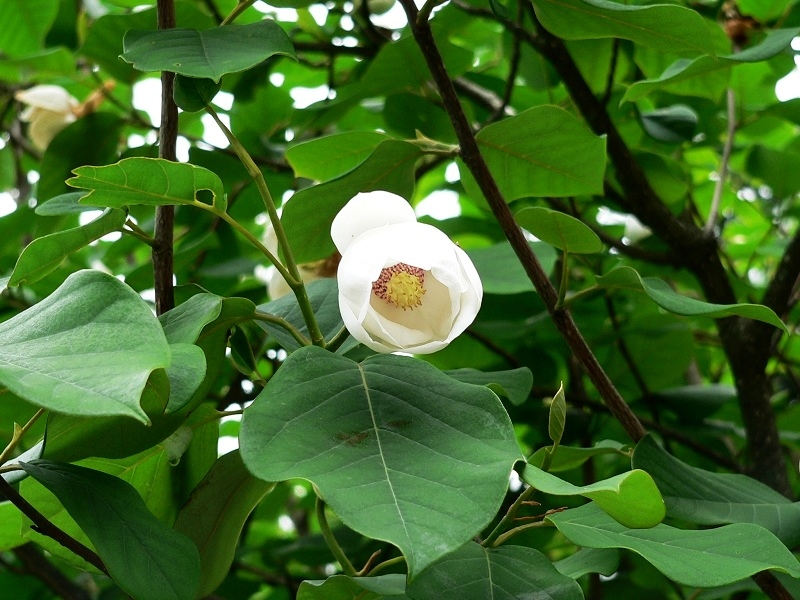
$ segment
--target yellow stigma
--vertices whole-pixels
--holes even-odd
[[[422,297],[425,293],[424,284],[424,270],[420,268],[411,266],[404,263],[398,263],[382,270],[377,280],[373,282],[372,287],[374,294],[388,303],[403,309],[412,309],[422,305]]]

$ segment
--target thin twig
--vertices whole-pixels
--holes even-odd
[[[556,310],[558,294],[515,221],[483,158],[433,37],[429,24],[418,20],[418,11],[413,0],[400,0],[408,18],[411,29],[440,93],[443,103],[459,140],[462,159],[475,179],[497,220],[561,334],[582,365],[614,416],[618,419],[630,437],[636,442],[644,436],[646,431],[634,413],[627,405],[587,344],[570,314],[565,310]]]
[[[34,529],[39,533],[51,538],[83,559],[94,566],[103,573],[108,574],[106,567],[98,555],[79,541],[73,538],[50,521],[15,490],[4,478],[0,475],[0,492],[26,516],[34,523]]]
[[[712,234],[717,223],[722,196],[727,178],[729,165],[729,161],[736,129],[736,123],[735,94],[733,89],[729,87],[726,94],[727,112],[727,136],[723,148],[721,159],[720,168],[712,197],[712,200],[707,221],[703,230],[708,234]]]

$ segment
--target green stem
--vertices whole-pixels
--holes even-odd
[[[419,13],[417,17],[417,23],[422,24],[427,23],[433,10],[438,6],[444,4],[445,0],[427,0],[424,5],[420,8]]]
[[[230,14],[222,21],[221,26],[227,25],[231,23],[241,14],[248,8],[255,3],[256,0],[240,0],[236,7],[232,10]]]
[[[335,538],[325,515],[325,502],[317,495],[316,504],[316,514],[321,531],[326,543],[337,561],[340,563],[345,574],[351,577],[357,576],[357,571],[347,557]]]
[[[509,539],[515,535],[529,529],[544,527],[549,527],[550,525],[542,520],[519,526],[514,528],[499,536],[492,545],[492,547],[497,547],[505,543]]]
[[[128,219],[125,224],[127,229],[124,228],[120,231],[125,234],[133,236],[146,244],[152,247],[155,243],[154,239],[135,224],[132,220]]]
[[[349,335],[349,332],[346,327],[343,326],[333,337],[324,347],[332,352],[335,352],[347,339]]]
[[[593,294],[599,292],[602,288],[596,285],[590,287],[577,292],[573,294],[568,298],[565,298],[563,302],[563,308],[567,309],[575,302],[585,297]]]
[[[279,247],[283,251],[285,266],[278,261],[261,243],[257,244],[273,263],[294,293],[296,297],[314,345],[324,347],[324,337],[320,329],[311,305],[296,262],[294,258],[273,199],[264,178],[263,174],[247,151],[233,134],[219,118],[212,106],[207,105],[206,109],[220,128],[249,174],[255,182],[264,203],[277,238]]]
[[[301,346],[307,346],[312,343],[294,326],[283,318],[267,313],[256,311],[253,318],[258,321],[268,322],[281,327],[287,331]]]
[[[0,465],[4,464],[8,459],[22,438],[33,426],[36,422],[46,411],[44,408],[40,408],[29,420],[24,426],[20,427],[15,423],[14,426],[14,430],[11,441],[9,443],[0,455]]]
[[[368,573],[369,576],[374,576],[377,572],[394,565],[401,564],[405,562],[405,557],[401,556],[397,556],[399,557],[392,558],[375,565]]]
[[[531,486],[522,492],[510,507],[505,515],[489,535],[482,543],[482,547],[494,547],[501,535],[515,519],[520,508],[527,499],[534,493],[535,489]]]

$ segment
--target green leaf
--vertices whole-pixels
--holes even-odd
[[[241,424],[240,443],[243,461],[254,475],[270,482],[299,477],[313,482],[326,502],[347,526],[369,537],[389,541],[402,550],[412,579],[429,564],[464,544],[483,529],[495,515],[505,495],[512,464],[521,458],[510,421],[496,396],[487,388],[457,382],[427,363],[408,356],[377,355],[358,363],[315,347],[304,347],[291,354],[245,413]]]
[[[619,551],[616,549],[583,548],[566,558],[554,562],[553,566],[562,574],[575,579],[589,573],[599,573],[606,576],[611,576],[617,571],[619,564]]]
[[[329,341],[343,326],[338,300],[338,288],[336,280],[332,278],[325,278],[312,282],[306,286],[309,299],[324,337]],[[309,339],[309,332],[296,298],[293,294],[288,294],[280,298],[256,307],[261,312],[281,317],[293,325],[305,336]],[[258,321],[258,325],[276,339],[285,350],[291,352],[302,346],[282,327],[266,321]]]
[[[90,166],[81,167],[74,170],[76,176],[67,180],[67,184],[73,187],[92,190],[80,200],[85,204],[120,208],[130,205],[167,205],[194,204],[198,202],[197,193],[202,190],[211,191],[214,205],[220,210],[224,210],[225,196],[222,183],[218,176],[207,169],[186,163],[180,163],[159,159],[134,157],[124,159],[112,165],[98,167]]]
[[[345,575],[335,575],[324,580],[307,580],[302,582],[298,591],[297,600],[352,600],[356,598],[360,600],[378,600],[388,597],[401,600],[409,598],[405,593],[405,576],[400,574],[391,574],[387,575],[364,577],[349,577]]]
[[[115,209],[108,209],[96,219],[86,225],[71,229],[64,230],[38,238],[29,244],[23,251],[17,261],[9,281],[7,285],[12,286],[25,284],[29,285],[39,280],[55,270],[70,255],[109,233],[120,230],[127,218],[126,212]]]
[[[200,584],[196,596],[205,597],[215,590],[225,578],[231,566],[243,527],[249,515],[265,495],[271,491],[274,485],[255,478],[245,469],[237,450],[219,458],[205,477],[196,488],[178,515],[174,529],[184,534],[194,543],[200,553]]]
[[[800,185],[800,155],[790,151],[773,149],[759,144],[753,144],[747,155],[746,166],[749,173],[758,178],[771,187],[774,196],[780,199],[791,197]]]
[[[203,381],[206,373],[206,360],[202,349],[192,343],[170,344],[172,362],[165,372],[170,382],[169,391],[169,401],[166,407],[165,413],[174,413],[179,411],[188,404]]]
[[[593,135],[581,122],[562,108],[546,105],[529,109],[519,114],[483,128],[476,137],[481,153],[507,202],[529,196],[569,196],[581,194],[602,194],[606,159],[605,154],[605,138]]]
[[[124,52],[120,57],[140,71],[168,71],[190,77],[213,79],[216,83],[225,74],[246,70],[277,54],[296,58],[295,52],[289,37],[277,23],[268,19],[246,25],[228,25],[204,31],[188,29],[171,29],[152,31],[128,31],[123,39]]]
[[[557,450],[560,444],[566,425],[566,402],[562,381],[558,390],[552,400],[549,411],[548,434],[553,443],[553,451]]]
[[[662,4],[651,6],[630,6],[606,0],[539,0],[534,5],[536,15],[547,30],[561,38],[570,40],[616,38],[626,39],[657,50],[671,53],[714,54],[710,32],[705,21],[696,11],[679,6]]]
[[[661,524],[649,529],[629,529],[605,514],[593,502],[584,506],[546,517],[571,541],[581,546],[592,548],[626,548],[639,554],[670,579],[682,585],[705,588],[722,586],[745,578],[767,569],[773,569],[800,578],[800,564],[787,548],[771,533],[760,526],[748,523],[735,524],[707,530],[683,530]]]
[[[653,397],[660,405],[677,413],[684,423],[699,423],[719,410],[724,406],[735,401],[737,397],[737,390],[733,385],[717,384],[704,385],[700,384],[661,389],[653,392]]]
[[[800,502],[793,502],[771,488],[745,475],[713,472],[690,466],[671,456],[656,443],[649,434],[638,443],[633,455],[633,464],[651,474],[664,497],[667,513],[671,517],[702,525],[715,525],[733,523],[755,523],[774,533],[789,549],[800,543]]]
[[[679,143],[693,140],[697,129],[699,118],[697,114],[691,107],[681,104],[669,106],[641,113],[642,124],[645,131],[656,140],[666,143]]]
[[[548,472],[560,472],[574,469],[596,456],[607,454],[628,455],[622,449],[624,445],[612,440],[603,440],[589,448],[565,446],[561,445],[557,448],[550,461]],[[544,463],[545,456],[550,447],[538,448],[528,460],[529,464],[541,468]]]
[[[207,293],[201,293],[193,296],[169,311],[159,316],[159,320],[162,326],[167,340],[172,344],[184,343],[191,344],[197,341],[204,327],[212,322],[219,316],[222,309],[223,299],[213,294]]]
[[[508,242],[503,242],[488,247],[467,249],[467,253],[478,271],[485,294],[514,294],[533,291],[534,287],[524,270],[518,258]],[[530,242],[529,245],[537,257],[546,273],[551,272],[557,259],[557,254],[550,245],[539,242]]]
[[[181,109],[188,112],[197,112],[205,109],[212,101],[221,87],[221,83],[210,80],[212,79],[188,77],[177,75],[175,81],[173,95],[174,100],[177,106]]]
[[[28,474],[55,494],[92,542],[115,582],[126,592],[138,600],[194,600],[199,575],[200,564],[197,550],[189,539],[158,521],[148,509],[136,490],[120,479],[94,470],[72,465],[40,460],[21,465]]]
[[[519,225],[541,240],[565,252],[581,254],[602,252],[604,246],[600,239],[589,227],[579,220],[569,215],[543,207],[527,207],[516,213],[515,218]]]
[[[0,4],[0,22],[3,26],[0,30],[0,46],[3,50],[3,54],[15,57],[23,56],[34,53],[43,47],[45,35],[52,25],[56,17],[59,4],[58,0],[6,0]]]
[[[387,135],[380,132],[366,131],[357,131],[326,136],[295,144],[286,150],[286,159],[294,170],[296,176],[319,181],[326,181],[342,175],[364,162],[380,143],[389,139]]]
[[[41,51],[16,58],[0,60],[0,77],[3,81],[24,84],[30,82],[33,73],[41,77],[71,75],[75,69],[75,63],[73,53],[66,48],[60,47]]]
[[[571,496],[581,495],[595,501],[598,506],[615,520],[630,528],[650,528],[660,523],[665,515],[664,502],[655,483],[648,473],[637,469],[585,486],[576,486],[528,463],[521,474],[524,481],[546,494]]]
[[[745,49],[740,52],[718,57],[710,56],[703,56],[693,59],[680,59],[668,67],[658,78],[639,81],[632,84],[624,95],[622,101],[634,102],[644,97],[654,90],[671,90],[673,85],[692,79],[706,77],[711,73],[733,67],[745,63],[751,63],[764,61],[786,50],[792,39],[800,33],[800,28],[771,30],[760,44]]]
[[[797,0],[738,0],[737,5],[739,10],[742,15],[750,16],[763,23],[781,16],[788,7]]]
[[[509,370],[487,372],[470,368],[455,369],[446,371],[447,375],[459,381],[475,385],[486,385],[498,395],[507,397],[512,404],[521,405],[527,400],[533,386],[533,376],[529,368],[525,367]]]
[[[297,192],[286,205],[282,214],[282,221],[296,260],[302,264],[329,257],[336,250],[330,235],[330,226],[336,214],[356,193],[378,190],[390,191],[408,199],[413,195],[415,185],[415,165],[424,152],[416,144],[395,140],[387,140],[378,145],[368,159],[351,171],[340,177]]]
[[[58,216],[66,214],[77,214],[85,212],[97,210],[97,207],[88,206],[79,204],[79,200],[85,195],[85,192],[69,192],[52,198],[36,206],[35,213],[40,216]]]
[[[596,277],[597,285],[607,288],[617,288],[644,291],[658,306],[671,313],[683,316],[700,316],[714,318],[722,318],[735,315],[764,322],[786,331],[786,326],[772,310],[762,305],[748,304],[738,304],[726,305],[714,304],[683,296],[673,291],[667,283],[659,279],[651,277],[642,277],[631,267],[619,267],[605,275]]]
[[[17,395],[39,406],[72,415],[129,415],[145,423],[148,419],[138,401],[152,370],[169,366],[170,352],[161,327],[150,309],[137,293],[111,275],[89,270],[74,273],[50,296],[16,316],[0,324],[0,382]]]
[[[466,598],[478,598],[488,600],[535,598],[556,598],[560,600],[582,600],[584,596],[578,583],[573,579],[558,572],[548,558],[538,551],[527,547],[506,545],[496,548],[485,548],[474,542],[470,542],[428,568],[408,586],[407,593],[412,600],[462,600]]]

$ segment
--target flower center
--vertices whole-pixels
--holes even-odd
[[[403,309],[412,309],[422,305],[422,297],[425,293],[424,284],[424,270],[404,263],[398,263],[382,270],[377,280],[372,283],[373,293],[388,303]]]

